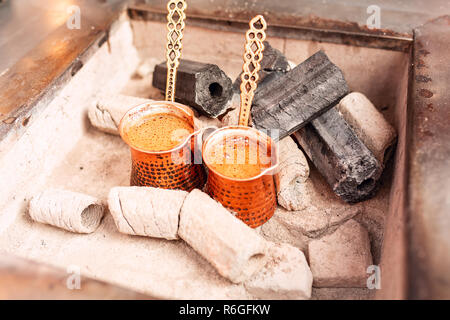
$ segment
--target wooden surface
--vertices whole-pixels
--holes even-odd
[[[81,276],[78,288],[77,281],[73,276],[76,274],[77,270],[62,270],[46,265],[33,262],[4,253],[2,252],[0,262],[0,300],[17,299],[114,299],[149,299],[150,297],[113,285]]]
[[[8,0],[0,4],[0,74],[5,70],[12,66],[60,27],[65,26],[71,15],[68,9],[70,6],[75,5],[80,7],[81,21],[81,27],[100,27],[102,20],[123,5],[124,0],[111,0],[107,1],[95,0],[76,0],[72,1],[50,0],[24,0],[18,1],[12,0]],[[82,38],[86,35],[85,34],[66,28],[66,32],[65,36],[72,38],[76,36]]]
[[[83,57],[86,59],[95,43],[100,44],[108,40],[108,31],[111,25],[125,8],[125,1],[119,0],[105,2],[99,0],[93,1],[81,0],[70,2],[79,6],[81,14],[81,29],[69,29],[66,24],[67,20],[70,16],[67,12],[68,4],[62,6],[60,1],[56,0],[45,1],[39,0],[28,0],[26,1],[9,1],[0,6],[0,59],[1,63],[0,74],[0,140],[5,139],[12,129],[17,134],[30,116],[32,107],[47,94],[51,94],[58,91],[83,65]]]

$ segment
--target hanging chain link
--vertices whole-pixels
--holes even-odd
[[[260,63],[263,57],[264,44],[263,43],[266,38],[265,30],[268,28],[263,16],[259,15],[251,20],[249,24],[250,28],[246,34],[246,41],[244,59],[243,72],[241,76],[242,82],[240,86],[241,93],[240,96],[240,102],[239,125],[248,126],[251,106],[259,77],[258,73],[261,67]]]
[[[185,27],[185,20],[186,16],[184,11],[187,7],[185,0],[170,0],[167,6],[168,10],[167,21],[168,19],[167,29],[168,29],[166,50],[167,68],[166,97],[166,101],[174,101],[175,97],[175,93],[177,69],[179,65],[181,56],[183,32]]]

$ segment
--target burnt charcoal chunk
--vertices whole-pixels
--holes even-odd
[[[258,82],[261,83],[269,76],[276,74],[282,75],[290,70],[289,64],[285,56],[278,50],[272,47],[268,41],[264,41],[264,45],[263,58],[261,62],[261,68],[259,72],[258,71],[259,78]],[[233,90],[236,92],[240,92],[241,76],[240,74],[239,76],[235,81],[233,85]],[[257,90],[260,88],[258,86]]]
[[[175,96],[176,100],[189,106],[194,108],[202,114],[214,118],[220,115],[226,111],[226,104],[231,99],[232,93],[232,81],[218,66],[189,60],[182,59],[177,72]],[[167,73],[166,61],[156,66],[153,75],[153,86],[161,90],[165,91],[166,87]]]
[[[335,193],[344,200],[351,203],[361,201],[369,198],[375,194],[380,176],[382,172],[382,165],[368,148],[361,141],[336,108],[333,108],[328,111],[295,133],[294,136],[315,166],[324,177]]]
[[[280,139],[293,133],[337,104],[348,92],[348,87],[341,70],[331,62],[323,51],[319,51],[298,66],[284,74],[272,73],[259,83],[254,99],[251,113],[254,126],[261,130],[280,129]]]

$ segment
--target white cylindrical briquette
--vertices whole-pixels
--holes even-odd
[[[96,128],[104,132],[116,135],[119,135],[118,128],[120,122],[125,113],[133,107],[144,103],[151,102],[152,100],[131,96],[122,95],[118,95],[102,96],[89,107],[88,112],[88,117],[92,125]]]
[[[153,237],[158,238],[164,238],[168,240],[173,240],[178,239],[178,232],[179,214],[184,201],[188,193],[181,190],[171,190],[148,187],[115,187],[110,190],[108,198],[108,206],[119,232],[127,234]]]
[[[384,117],[381,113],[364,94],[357,92],[353,92],[342,98],[337,107],[339,111],[343,116],[346,121],[354,130],[358,137],[375,156],[380,163],[385,164],[391,154],[394,145],[396,141],[396,132],[394,128]]]
[[[280,163],[278,171],[277,188],[277,196],[278,204],[289,210],[300,210],[305,207],[301,200],[304,196],[302,193],[304,189],[303,183],[309,178],[309,166],[305,156],[293,139],[289,136],[281,140],[278,145]]]
[[[32,220],[42,223],[52,225],[76,233],[91,233],[95,231],[101,222],[104,212],[104,208],[99,200],[91,196],[79,193],[64,190],[54,189],[49,189],[35,196],[30,200],[29,207],[29,214]]]
[[[235,283],[241,283],[249,278],[264,266],[266,259],[266,254],[267,242],[256,232],[239,219],[235,217],[219,203],[198,189],[194,189],[186,198],[182,207],[180,215],[180,223],[178,233],[180,237],[184,240],[211,264],[215,267],[219,274]]]

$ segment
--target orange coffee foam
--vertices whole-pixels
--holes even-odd
[[[133,147],[149,151],[164,151],[169,150],[177,146],[185,140],[187,136],[191,134],[194,130],[192,126],[184,120],[174,115],[161,113],[162,114],[152,114],[144,117],[131,126],[127,132],[130,143]]]
[[[225,176],[231,178],[244,179],[254,177],[258,175],[267,168],[271,166],[271,155],[266,144],[244,137],[240,136],[238,137],[227,137],[216,142],[208,148],[206,157],[208,164],[212,169]]]

